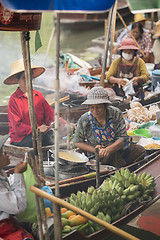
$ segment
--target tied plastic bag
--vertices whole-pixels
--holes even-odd
[[[44,204],[45,208],[50,208],[51,212],[52,214],[53,212],[53,205],[52,201],[49,200],[44,198]],[[53,193],[50,187],[48,186],[43,186],[42,189],[44,191],[52,195],[53,195]]]
[[[135,91],[133,87],[133,81],[132,80],[130,81],[123,87],[123,91],[124,91],[126,96],[128,97],[128,95],[132,96],[135,95]]]
[[[27,194],[27,206],[25,211],[16,215],[19,220],[23,222],[26,222],[37,223],[37,215],[36,208],[35,197],[34,193],[29,190],[31,186],[33,186],[36,182],[31,168],[28,164],[27,169],[24,173],[23,173],[26,186]]]

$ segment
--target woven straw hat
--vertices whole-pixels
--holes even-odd
[[[9,85],[16,84],[18,83],[17,74],[17,73],[24,72],[24,64],[22,59],[16,61],[11,64],[11,74],[4,80],[4,84]],[[41,75],[45,70],[46,69],[42,66],[34,66],[31,62],[31,68],[33,72],[33,78],[35,78]]]
[[[136,44],[132,38],[129,38],[122,40],[121,45],[122,46],[117,49],[119,50],[123,50],[127,49],[132,50],[138,50],[139,49],[136,45]]]
[[[155,38],[160,37],[160,20],[157,22],[156,23],[157,29],[155,34],[152,36]]]
[[[134,15],[134,22],[145,21],[151,20],[149,18],[145,18],[145,15],[142,13],[138,13]]]
[[[96,104],[109,103],[112,103],[109,101],[109,97],[107,91],[107,90],[102,87],[93,87],[89,92],[87,98],[88,99],[81,104],[85,104],[90,105]]]

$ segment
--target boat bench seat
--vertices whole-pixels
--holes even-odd
[[[30,152],[33,151],[33,148],[25,147],[21,147],[15,146],[9,143],[9,137],[6,142],[4,144],[2,150],[6,152],[9,156],[12,156],[18,158],[22,158],[20,159],[24,158],[26,152]],[[48,150],[53,148],[53,145],[48,145],[50,146],[46,146],[42,147],[42,150],[45,157],[46,153]]]

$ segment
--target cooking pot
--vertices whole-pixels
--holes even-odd
[[[47,176],[52,176],[53,178],[54,174],[53,165],[54,163],[50,161],[49,162],[47,161],[43,161],[44,174]]]
[[[79,153],[72,150],[59,150],[59,162],[64,165],[66,164],[73,165],[82,165],[88,162],[90,160],[83,154]],[[54,158],[54,153],[53,151],[52,157]]]

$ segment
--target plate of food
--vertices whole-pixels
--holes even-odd
[[[160,145],[156,143],[151,143],[146,145],[143,147],[147,150],[160,150]]]

